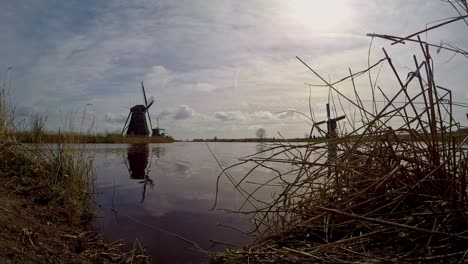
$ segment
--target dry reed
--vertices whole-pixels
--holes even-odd
[[[346,133],[338,127],[340,137],[327,140],[326,144],[317,142],[300,145],[283,144],[271,147],[261,153],[276,153],[265,158],[260,155],[247,156],[242,162],[252,162],[256,167],[270,168],[272,163],[290,164],[296,173],[294,180],[285,180],[277,170],[270,169],[279,176],[274,179],[283,186],[282,191],[271,201],[257,201],[255,194],[260,188],[266,188],[269,182],[263,184],[252,192],[242,188],[245,178],[236,181],[226,168],[219,176],[226,175],[245,198],[245,203],[256,208],[252,211],[239,211],[245,214],[251,214],[255,227],[253,233],[258,236],[255,242],[241,249],[230,250],[220,253],[213,253],[210,260],[214,263],[349,263],[360,262],[411,263],[415,262],[464,263],[468,260],[468,220],[467,177],[468,166],[467,149],[467,137],[457,139],[454,133],[460,125],[453,119],[452,92],[436,84],[430,49],[433,45],[420,39],[419,34],[465,19],[466,15],[460,16],[405,37],[372,34],[372,36],[392,40],[394,44],[404,42],[417,44],[423,54],[422,58],[413,57],[415,67],[404,79],[398,74],[390,57],[384,48],[382,59],[367,69],[350,75],[335,83],[328,82],[301,60],[320,79],[338,96],[334,108],[342,107],[342,102],[346,101],[351,104],[364,122],[360,127],[350,120],[353,131]],[[361,100],[354,81],[379,64],[386,64],[394,75],[399,88],[394,92],[385,92],[370,81],[374,101],[370,108]],[[351,99],[337,89],[336,84],[350,80],[355,92],[355,98]],[[380,92],[386,103],[379,108],[374,97]],[[466,51],[452,46],[447,50],[466,56]],[[336,147],[336,155],[326,156]],[[462,6],[467,13],[466,2],[460,2]],[[316,123],[311,112],[310,121]]]

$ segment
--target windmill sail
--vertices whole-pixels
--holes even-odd
[[[154,103],[154,99],[152,98],[150,98],[150,103],[149,105],[146,97],[146,94],[143,82],[142,80],[141,84],[144,100],[146,109],[146,113],[147,113],[151,131],[152,131],[152,125],[150,115],[148,110],[150,106]]]
[[[130,111],[126,120],[123,128],[121,134],[123,135],[126,129],[127,129],[127,125],[130,117],[131,117],[132,112]]]
[[[144,85],[142,80],[141,85],[143,94],[145,105],[146,107],[147,105],[147,101]]]
[[[149,97],[151,98],[148,100],[148,103],[146,107],[147,107],[148,110],[154,102],[154,98],[153,97]]]

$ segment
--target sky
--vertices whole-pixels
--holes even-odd
[[[122,129],[130,107],[144,102],[139,82],[144,81],[147,96],[156,99],[150,111],[153,126],[157,123],[176,139],[209,138],[237,138],[254,137],[257,128],[265,128],[268,137],[302,137],[310,131],[310,126],[299,112],[309,114],[309,92],[311,92],[310,105],[317,119],[325,119],[325,105],[328,99],[328,89],[316,87],[311,90],[305,83],[322,84],[295,56],[298,56],[331,81],[340,79],[348,73],[348,67],[356,72],[367,67],[368,61],[376,61],[383,57],[382,47],[386,48],[403,77],[413,67],[412,54],[422,55],[414,45],[391,45],[386,41],[373,39],[369,58],[370,37],[366,33],[377,33],[404,36],[425,28],[427,23],[456,15],[456,11],[447,3],[437,0],[362,0],[228,1],[123,1],[63,1],[55,0],[25,1],[2,1],[0,12],[0,79],[9,90],[18,126],[26,126],[34,112],[47,116],[46,129],[55,130],[65,127],[70,120],[87,130],[97,132],[114,132]],[[468,102],[468,89],[464,80],[468,69],[467,59],[443,51],[437,54],[435,47],[432,51],[439,85],[450,88],[458,102]],[[468,26],[462,21],[420,36],[436,44],[443,42],[468,50]],[[390,93],[395,81],[385,67],[379,81]],[[467,108],[455,108],[455,118],[463,125],[468,125],[465,115]],[[355,80],[365,97],[369,92],[369,79]],[[352,93],[351,83],[339,87],[344,94]]]

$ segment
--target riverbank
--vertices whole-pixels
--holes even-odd
[[[125,251],[119,242],[109,243],[105,242],[99,234],[94,231],[91,224],[94,216],[94,205],[92,197],[95,180],[92,153],[88,152],[83,145],[74,145],[81,139],[71,134],[62,135],[57,142],[61,142],[53,150],[39,149],[32,143],[27,147],[17,138],[18,134],[13,132],[15,128],[14,115],[14,109],[10,103],[7,91],[0,86],[0,205],[0,263],[148,263],[148,258],[140,247]],[[40,137],[36,137],[30,142],[35,143],[44,143]],[[28,134],[37,136],[42,134],[30,132]]]
[[[64,160],[60,160],[61,165],[57,168],[54,162],[59,160],[50,160],[31,149],[27,149],[10,140],[2,143],[0,155],[0,202],[2,206],[0,210],[0,263],[143,263],[147,263],[147,257],[141,254],[138,249],[128,252],[123,252],[119,242],[108,244],[92,228],[91,224],[94,209],[89,190],[79,188],[87,185],[86,181],[78,182],[77,173],[84,173],[87,165],[75,166],[73,172],[69,170],[72,166]],[[74,159],[78,161],[75,157],[64,155],[65,159]]]
[[[158,143],[170,143],[175,142],[173,138],[169,136],[154,136],[150,137],[142,136],[125,136],[118,134],[101,134],[91,135],[75,133],[67,132],[69,133],[52,133],[42,132],[38,133],[28,132],[15,132],[14,135],[17,140],[22,143],[35,143],[39,142],[44,143],[54,143],[63,142],[64,138],[73,138],[73,143],[100,144],[98,143],[111,144],[135,144]]]
[[[262,139],[254,138],[232,139],[195,139],[188,142],[218,142],[241,143],[280,143],[282,144],[286,142],[317,143],[325,143],[329,140],[325,137],[317,137],[315,138],[294,138],[286,139],[266,138]],[[428,136],[421,133],[415,133],[411,135],[409,134],[404,134],[396,135],[399,141],[407,142],[410,141],[414,141],[415,137],[414,136],[415,134],[421,137]],[[460,132],[452,132],[451,134],[456,142],[460,142],[464,140],[468,135],[468,133]],[[345,139],[348,141],[354,141],[361,140],[361,135],[348,135],[346,136],[340,136],[343,138],[339,140]],[[380,140],[381,137],[386,135],[383,132],[382,135],[371,135],[373,136],[366,135],[366,138],[370,138],[376,140]],[[435,136],[439,140],[443,139],[440,134]]]

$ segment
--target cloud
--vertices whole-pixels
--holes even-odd
[[[281,119],[290,118],[294,116],[294,111],[296,110],[287,110],[283,112],[281,112],[276,114],[276,118],[277,117]]]
[[[160,65],[156,65],[151,67],[151,68],[144,79],[153,85],[163,88],[164,87],[175,78],[175,74],[172,72],[166,69],[164,66]]]
[[[126,120],[128,116],[128,114],[120,113],[122,114],[106,113],[104,116],[104,120],[109,123],[112,124],[121,124],[123,125]]]
[[[177,120],[183,120],[191,118],[195,115],[195,110],[190,107],[190,106],[186,105],[182,105],[175,109],[166,109],[162,111],[158,114],[156,118],[162,120],[166,120],[170,119]]]
[[[173,113],[167,110],[165,110],[161,112],[157,115],[158,120],[159,119],[164,120],[169,118],[172,114]]]
[[[215,118],[220,120],[223,121],[234,121],[245,120],[246,118],[245,114],[239,111],[233,111],[231,112],[217,112],[214,114]]]
[[[273,119],[273,114],[271,112],[265,111],[260,111],[252,113],[252,117],[256,119],[269,120]]]
[[[173,119],[178,120],[182,120],[190,118],[194,115],[194,110],[188,106],[186,105],[182,105],[175,111],[173,115]]]
[[[437,1],[359,1],[353,0],[337,1],[332,4],[310,0],[289,1],[273,0],[266,4],[256,1],[215,2],[209,5],[202,2],[185,3],[176,1],[144,1],[136,3],[126,1],[71,3],[43,0],[40,4],[27,0],[27,4],[11,1],[2,5],[0,12],[0,29],[4,37],[0,51],[0,76],[10,66],[15,66],[10,72],[13,82],[11,94],[17,109],[17,116],[26,116],[36,108],[44,112],[60,111],[64,113],[90,103],[96,115],[96,123],[102,131],[125,121],[118,113],[123,112],[121,106],[130,107],[143,102],[139,82],[144,80],[147,95],[156,97],[150,112],[162,120],[184,120],[184,122],[163,122],[164,127],[175,137],[187,138],[208,135],[244,137],[251,135],[246,126],[259,123],[269,131],[286,130],[284,136],[302,136],[307,124],[292,122],[300,120],[299,116],[291,112],[277,113],[285,109],[293,108],[300,112],[309,113],[309,89],[304,83],[324,84],[294,57],[299,56],[326,79],[336,80],[348,74],[349,66],[354,73],[367,67],[367,57],[370,39],[364,36],[369,32],[403,35],[424,28],[427,22],[455,15],[451,6]],[[467,71],[466,61],[456,56],[450,63],[445,63],[451,54],[442,52],[433,56],[438,68],[440,84],[453,90],[454,98],[468,97],[464,87],[463,73]],[[435,30],[428,34],[430,42],[452,43],[466,50],[468,39],[461,32],[466,32],[466,25],[462,22],[445,30]],[[412,50],[408,60],[399,60],[401,53],[397,50],[406,49],[411,45],[394,45],[387,50],[394,59],[399,72],[413,67],[412,54],[421,54]],[[326,87],[312,90],[312,107],[323,114],[328,93]],[[395,80],[386,75],[388,68],[384,67],[379,79],[382,89],[390,89]],[[367,75],[356,79],[356,85],[365,98],[369,92]],[[387,44],[374,38],[371,60],[382,58],[381,46]],[[348,81],[338,88],[345,95],[352,95],[352,87]],[[455,109],[456,114],[466,120],[462,109]],[[47,122],[54,123],[60,123],[60,118],[50,118]],[[329,16],[334,13],[340,16],[330,23]],[[397,23],[393,20],[397,16],[401,18]]]
[[[222,121],[238,121],[261,122],[273,122],[280,119],[294,118],[294,112],[290,111],[280,112],[275,112],[275,113],[268,111],[255,111],[250,113],[246,112],[238,111],[230,111],[226,112],[215,112],[215,118]]]
[[[217,88],[213,85],[208,83],[201,82],[199,82],[192,86],[192,88],[194,91],[205,92],[211,92],[215,90]]]
[[[33,107],[25,106],[21,106],[15,109],[15,115],[18,117],[28,117],[32,114],[38,111],[37,110],[37,109]]]

